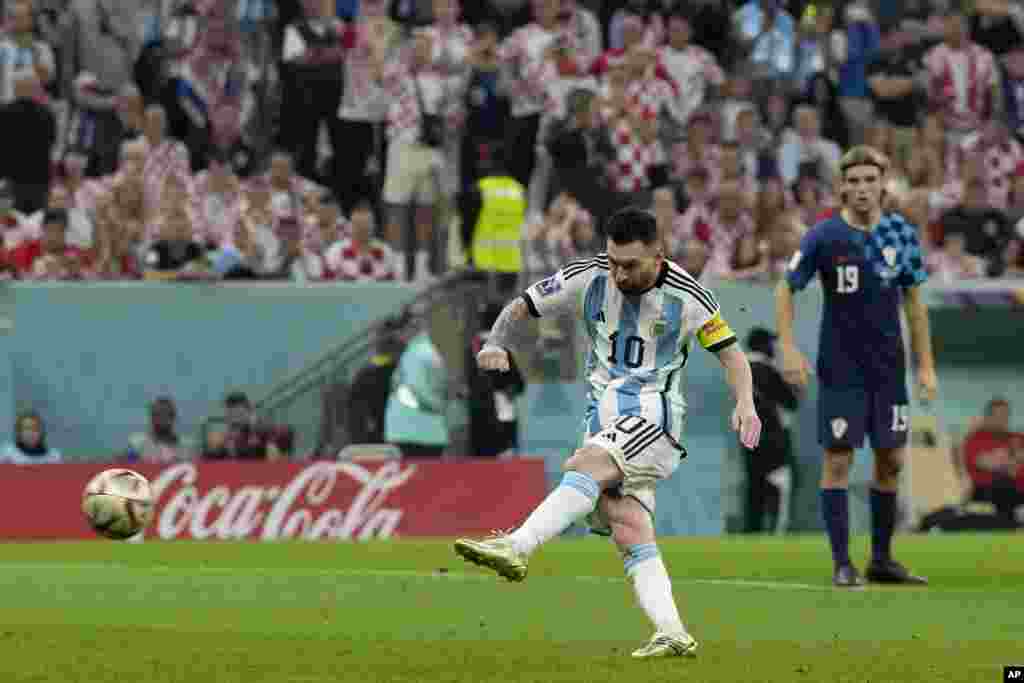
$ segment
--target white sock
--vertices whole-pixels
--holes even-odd
[[[398,282],[407,282],[407,267],[406,254],[403,250],[395,249],[393,251],[395,270],[395,280]]]
[[[428,277],[430,274],[430,254],[425,250],[418,250],[415,255],[415,267],[416,271],[414,280],[421,280]]]
[[[540,545],[561,533],[571,525],[594,510],[600,493],[600,488],[594,479],[588,475],[575,472],[568,472],[564,476],[559,486],[534,510],[523,524],[509,537],[517,551],[529,555]]]
[[[655,543],[629,545],[624,556],[624,563],[627,575],[631,578],[638,603],[647,615],[657,631],[669,633],[686,632],[674,600],[670,578]]]

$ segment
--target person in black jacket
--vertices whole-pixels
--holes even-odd
[[[404,329],[409,321],[401,316],[388,321],[381,331],[368,363],[359,370],[353,379],[349,392],[345,419],[349,442],[353,444],[376,444],[385,443],[384,420],[388,398],[391,392],[391,379],[402,351],[408,340]]]
[[[42,87],[38,78],[32,75],[25,75],[17,78],[14,84],[14,100],[0,109],[0,124],[7,153],[0,176],[10,180],[15,200],[15,208],[25,214],[30,214],[46,207],[51,177],[51,150],[56,141],[57,131],[56,120],[50,108],[38,101],[38,96],[42,94]]]
[[[479,331],[472,339],[468,368],[470,437],[471,453],[477,457],[496,457],[508,450],[515,450],[518,446],[518,416],[515,400],[525,389],[525,380],[516,365],[513,355],[509,354],[510,367],[508,372],[486,372],[479,369],[475,359],[486,340],[490,330],[502,310],[502,305],[492,305],[482,308]]]
[[[788,469],[790,478],[794,473],[791,437],[783,419],[782,411],[795,411],[799,402],[797,390],[785,381],[774,361],[775,334],[765,328],[754,327],[746,339],[753,380],[755,408],[762,421],[761,443],[754,450],[744,449],[747,479],[744,533],[758,533],[773,530],[785,503],[776,485],[772,483],[772,474]]]

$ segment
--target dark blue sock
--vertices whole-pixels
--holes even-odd
[[[848,551],[849,535],[848,498],[847,489],[821,489],[821,496],[823,516],[830,542],[835,566],[850,564],[850,560]]]
[[[897,507],[897,494],[893,492],[883,492],[872,488],[870,494],[870,504],[872,528],[872,556],[875,561],[884,561],[890,559],[891,542],[895,527]]]

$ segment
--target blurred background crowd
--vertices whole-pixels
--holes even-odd
[[[162,0],[4,0],[0,63],[4,261],[6,276],[26,279],[241,278],[429,281],[463,265],[529,278],[546,275],[560,263],[600,249],[602,219],[623,203],[647,204],[659,215],[669,253],[701,277],[770,280],[779,275],[803,232],[836,206],[834,166],[842,148],[864,141],[885,151],[892,161],[887,200],[919,223],[930,269],[939,280],[1024,274],[1020,220],[1024,215],[1024,5],[1017,0],[790,1],[668,0]]]

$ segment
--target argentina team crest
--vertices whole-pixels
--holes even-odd
[[[537,288],[541,296],[544,297],[552,295],[558,292],[561,288],[561,284],[556,276],[551,276],[538,283]]]
[[[846,434],[848,427],[848,422],[842,417],[832,419],[830,423],[833,435],[835,439],[841,439]]]

